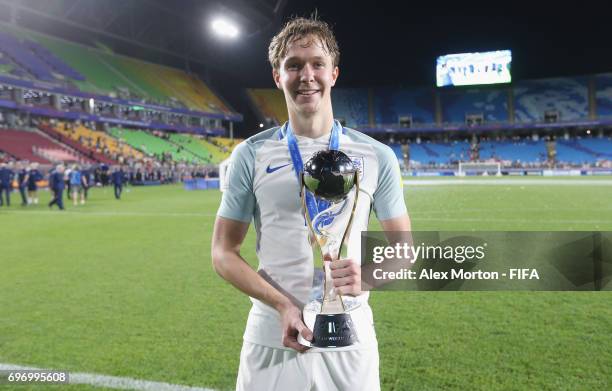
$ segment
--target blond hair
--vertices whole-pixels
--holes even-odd
[[[287,22],[278,34],[273,37],[269,46],[268,53],[268,58],[272,68],[276,70],[280,68],[281,61],[285,57],[289,47],[292,43],[305,37],[312,36],[320,40],[325,52],[331,56],[333,63],[333,67],[338,66],[340,58],[340,53],[337,41],[331,28],[326,22],[319,20],[315,16],[311,18],[298,17]],[[307,45],[313,44],[311,40]]]

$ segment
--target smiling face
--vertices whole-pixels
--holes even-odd
[[[317,115],[332,115],[331,94],[331,89],[335,84],[339,71],[338,67],[334,65],[332,57],[324,47],[320,39],[312,34],[294,41],[288,45],[286,54],[280,62],[278,69],[273,69],[273,77],[278,88],[283,90],[290,118],[296,114],[305,118]]]

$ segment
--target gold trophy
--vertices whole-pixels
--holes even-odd
[[[358,171],[349,157],[341,151],[333,150],[324,150],[316,153],[305,165],[301,177],[301,197],[305,218],[310,231],[311,243],[318,248],[323,265],[323,275],[315,285],[310,302],[306,304],[303,310],[304,323],[313,333],[313,340],[309,342],[300,336],[299,341],[302,345],[327,348],[349,346],[359,341],[350,313],[360,305],[356,299],[342,296],[335,291],[331,275],[330,263],[341,257],[342,249],[346,243],[354,216],[359,193],[359,178]]]

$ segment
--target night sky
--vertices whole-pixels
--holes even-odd
[[[292,15],[306,16],[316,10],[321,18],[332,25],[340,43],[341,55],[339,87],[379,86],[435,86],[435,58],[443,54],[509,49],[513,52],[512,76],[514,81],[537,78],[578,75],[612,71],[612,36],[608,12],[603,9],[580,2],[566,6],[559,2],[545,6],[536,1],[525,3],[493,1],[485,3],[458,1],[451,6],[432,1],[407,2],[383,1],[289,1],[283,10],[283,21]],[[273,87],[267,57],[267,46],[272,35],[281,27],[277,25],[234,44],[218,43],[215,55],[225,63],[224,71],[229,73],[246,87]]]

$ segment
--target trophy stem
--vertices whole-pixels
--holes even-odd
[[[301,176],[301,182],[302,184],[300,193],[304,215],[315,245],[319,248],[319,252],[323,263],[324,277],[323,296],[321,313],[332,314],[340,313],[346,310],[344,302],[341,294],[336,294],[334,290],[331,275],[330,261],[325,259],[325,255],[322,248],[322,244],[313,227],[306,203],[306,189],[304,179],[304,174],[302,171]],[[349,234],[353,221],[359,195],[359,177],[358,172],[354,172],[355,196],[350,216],[342,237],[338,250],[337,255],[333,254],[328,254],[329,256],[339,258],[341,257],[342,251]]]

